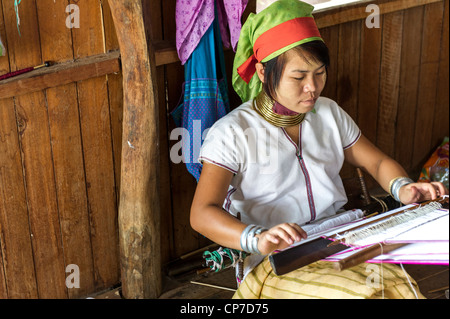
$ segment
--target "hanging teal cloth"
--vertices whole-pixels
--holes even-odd
[[[0,40],[0,56],[4,56],[5,54],[5,49],[1,40],[1,37]]]
[[[182,152],[183,160],[186,165],[189,172],[198,180],[200,176],[202,166],[198,161],[198,156],[202,142],[203,132],[214,124],[214,122],[228,113],[230,109],[229,105],[223,48],[217,16],[213,23],[209,28],[192,54],[185,64],[185,82],[183,85],[183,101],[172,113],[175,122],[178,127],[182,127],[190,134],[183,135]]]
[[[20,30],[19,27],[20,23],[20,19],[19,14],[18,7],[21,2],[21,0],[14,0],[14,6],[16,17],[17,31],[18,29],[19,36],[21,36]]]

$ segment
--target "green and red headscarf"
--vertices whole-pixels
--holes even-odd
[[[257,14],[251,13],[242,28],[236,52],[233,68],[232,80],[234,89],[244,102],[254,98],[262,89],[262,84],[256,73],[255,65],[259,62],[266,62],[278,56],[292,48],[304,43],[322,39],[312,15],[313,6],[298,0],[278,0]]]

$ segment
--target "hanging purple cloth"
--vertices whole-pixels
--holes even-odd
[[[227,114],[230,110],[228,98],[228,93],[227,82],[225,74],[225,64],[223,50],[218,22],[216,19],[202,38],[199,44],[187,61],[184,67],[185,75],[185,82],[183,85],[183,98],[182,102],[171,114],[177,127],[184,128],[182,131],[182,158],[188,170],[198,181],[200,177],[202,166],[198,161],[200,150],[204,136],[205,130],[209,128],[220,118]]]
[[[217,12],[223,44],[227,47],[231,47],[235,50],[238,40],[241,28],[241,20],[242,14],[249,0],[177,0],[176,5],[176,43],[178,55],[183,66],[199,43],[201,39],[211,25],[215,17],[215,13],[214,2],[217,1]]]

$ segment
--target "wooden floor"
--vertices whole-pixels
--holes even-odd
[[[419,286],[420,290],[425,297],[429,299],[448,299],[449,281],[449,266],[421,265],[404,265],[405,270],[415,279]],[[445,295],[447,290],[447,296]]]
[[[204,285],[196,284],[198,283],[217,286],[232,290],[236,289],[236,284],[234,274],[234,269],[230,269],[217,273],[212,273],[200,275],[193,273],[188,273],[173,277],[166,276],[164,279],[163,293],[160,298],[163,299],[230,299],[233,295],[235,291],[226,290]],[[448,299],[449,279],[449,266],[419,265],[404,265],[405,269],[418,283],[421,292],[427,299]],[[120,286],[119,288],[90,297],[96,299],[121,299],[120,290]]]
[[[235,276],[234,267],[217,273],[212,273],[200,275],[193,275],[182,278],[176,280],[167,278],[164,289],[165,291],[160,298],[163,299],[230,299],[233,295],[237,287]],[[219,286],[223,288],[217,288],[205,285]]]

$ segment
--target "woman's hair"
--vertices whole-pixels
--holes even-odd
[[[264,63],[264,80],[263,87],[266,93],[273,99],[275,95],[275,92],[278,86],[287,61],[286,53],[284,53]],[[323,41],[317,40],[298,45],[290,50],[296,50],[299,55],[307,61],[319,62],[324,64],[327,72],[330,63],[329,52],[327,47]]]

